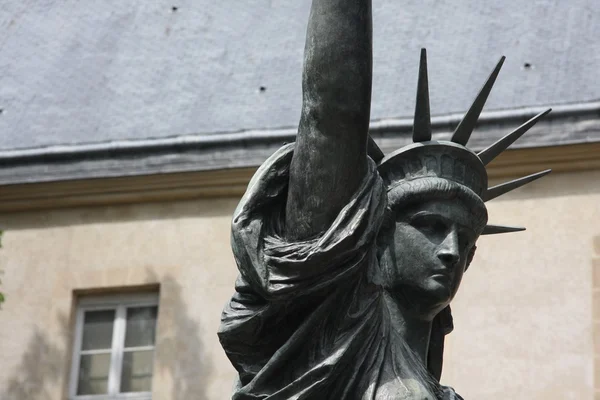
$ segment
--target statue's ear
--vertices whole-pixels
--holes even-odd
[[[467,260],[465,268],[465,272],[468,269],[474,257],[476,249],[477,249],[476,245],[473,245],[469,252],[467,256]]]

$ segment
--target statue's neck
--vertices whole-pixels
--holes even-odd
[[[386,293],[386,301],[390,314],[392,328],[403,338],[405,342],[418,358],[424,367],[427,367],[427,359],[430,339],[432,326],[432,321],[427,319],[420,318],[409,311],[402,299],[397,296],[390,293]]]

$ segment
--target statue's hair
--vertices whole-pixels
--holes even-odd
[[[474,225],[482,228],[486,225],[488,217],[487,209],[482,199],[469,188],[453,181],[433,176],[408,179],[396,182],[388,186],[387,195],[389,213],[386,213],[386,219],[392,218],[394,221],[398,212],[413,205],[434,200],[455,200],[460,201],[466,204],[471,213],[473,219]]]

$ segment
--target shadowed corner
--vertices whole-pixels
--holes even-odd
[[[53,338],[51,333],[46,332],[38,327],[36,327],[27,345],[27,350],[23,355],[19,364],[15,367],[13,376],[8,379],[6,388],[0,395],[1,400],[44,400],[56,397],[56,385],[68,378],[68,367],[70,359],[64,349],[56,345],[56,341],[66,344],[70,342],[70,328],[69,317],[61,314],[57,317],[60,329],[58,338]]]
[[[212,370],[209,357],[205,354],[203,344],[201,340],[201,331],[197,321],[192,318],[187,305],[182,296],[182,287],[171,275],[157,276],[154,272],[149,270],[148,277],[150,281],[160,282],[159,323],[156,342],[156,369],[155,374],[166,375],[172,386],[171,392],[168,398],[174,400],[186,400],[191,399],[208,400],[207,388]],[[160,388],[154,388],[154,392],[161,392]],[[164,391],[163,396],[168,395]]]

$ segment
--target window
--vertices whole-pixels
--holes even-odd
[[[70,398],[80,400],[151,399],[151,392],[158,306],[158,296],[153,295],[118,296],[82,299],[77,309],[75,337],[70,389]]]

